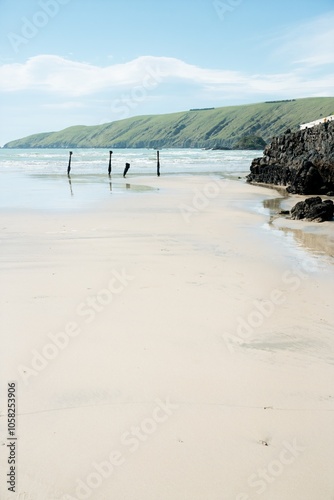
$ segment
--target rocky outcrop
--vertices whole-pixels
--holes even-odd
[[[326,200],[322,201],[321,197],[312,197],[302,201],[298,202],[291,210],[291,219],[299,220],[304,219],[311,221],[320,222],[329,221],[333,219],[334,211],[334,205],[332,200]]]
[[[273,138],[272,143],[265,148],[262,158],[257,158],[253,160],[247,180],[249,182],[265,183],[286,186],[288,192],[296,194],[333,194],[334,190],[334,121],[332,121],[293,133],[289,129],[283,135]]]

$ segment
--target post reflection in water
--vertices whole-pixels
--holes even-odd
[[[71,196],[75,196],[74,195],[72,187],[72,184],[70,175],[68,175],[68,180],[70,188]]]
[[[74,196],[74,193],[72,183],[71,177],[72,176],[68,175],[68,181],[70,189],[71,196]],[[109,176],[109,188],[110,192],[113,192],[113,185],[112,183],[111,176]],[[127,184],[127,189],[131,188],[130,187],[130,184]]]

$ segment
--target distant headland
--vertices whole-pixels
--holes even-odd
[[[266,102],[254,104],[213,108],[192,109],[188,111],[161,115],[153,115],[139,116],[94,126],[76,125],[57,132],[49,132],[36,134],[7,143],[3,148],[154,148],[158,149],[167,148],[252,149],[257,150],[262,149],[271,141],[272,137],[282,135],[287,128],[295,131],[299,130],[301,124],[314,121],[322,117],[334,114],[334,97],[320,97]]]

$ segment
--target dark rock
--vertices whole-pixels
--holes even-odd
[[[315,193],[319,193],[324,186],[324,181],[317,168],[308,160],[304,160],[301,167],[296,171],[290,186],[288,186],[287,191],[291,193],[298,194],[303,194],[307,195]]]
[[[271,144],[265,147],[263,157],[254,159],[250,168],[250,173],[247,177],[248,182],[264,183],[287,186],[288,192],[298,194],[326,194],[334,191],[334,121],[322,124],[292,133],[289,129],[281,136],[273,138]]]
[[[334,211],[334,204],[332,200],[326,200],[322,201],[321,197],[312,197],[302,201],[298,202],[291,210],[291,219],[299,220],[304,219],[310,221],[320,222],[329,221],[333,219]]]

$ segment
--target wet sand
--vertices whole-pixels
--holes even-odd
[[[296,234],[302,227],[300,222],[294,233],[272,226],[264,202],[278,197],[269,189],[214,177],[179,176],[131,179],[131,183],[155,188],[128,196],[116,196],[98,206],[78,212],[5,212],[1,214],[2,330],[1,367],[2,391],[7,382],[16,380],[18,403],[17,436],[17,498],[28,500],[84,499],[103,500],[246,500],[256,498],[275,500],[329,500],[333,498],[334,434],[334,352],[332,290],[334,271],[331,259]],[[8,447],[1,446],[1,477],[7,474]],[[0,497],[8,500],[14,496],[1,481]],[[2,443],[6,438],[6,422],[2,412]],[[332,226],[321,226],[330,236]]]

